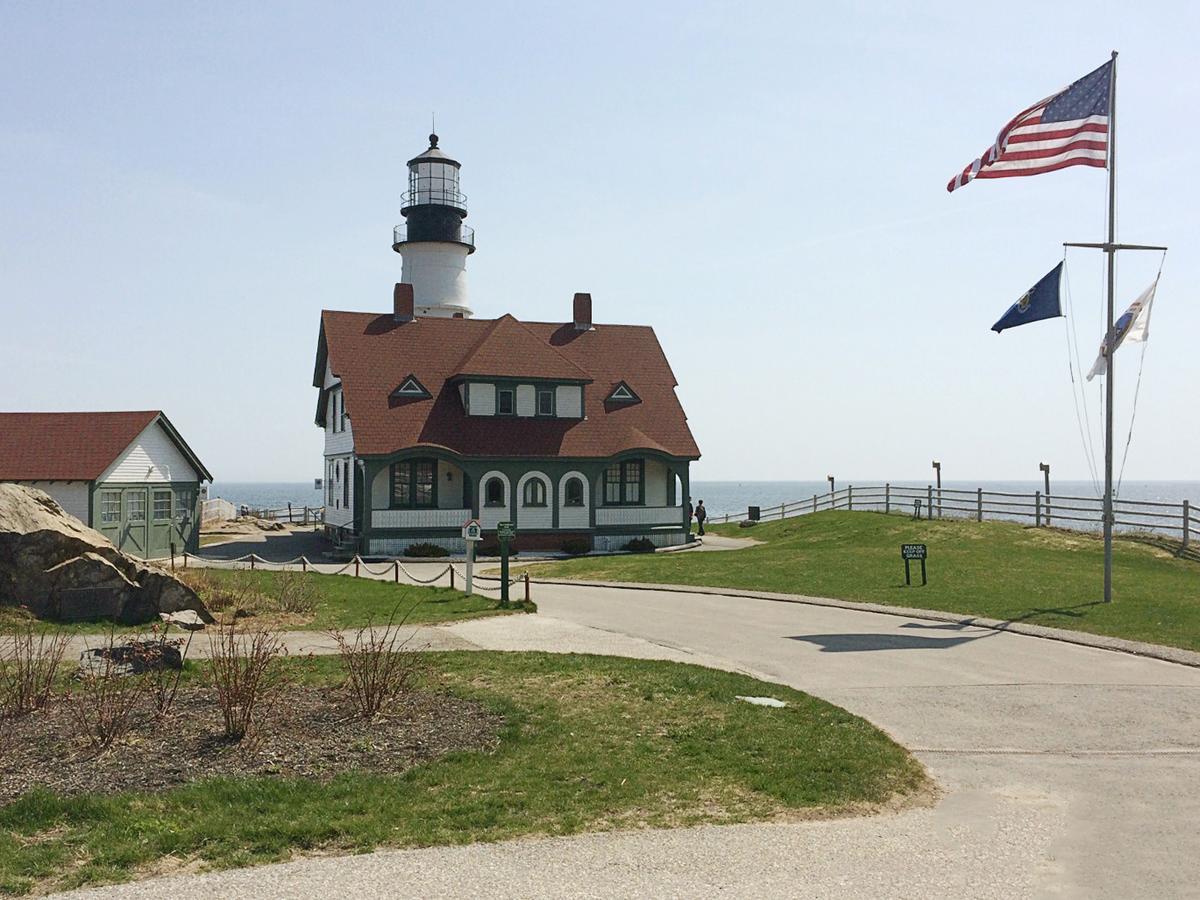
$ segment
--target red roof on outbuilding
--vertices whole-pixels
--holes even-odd
[[[675,457],[698,458],[700,454],[675,391],[676,380],[653,330],[649,327],[599,324],[589,331],[577,331],[571,323],[523,323],[508,315],[496,320],[429,318],[397,323],[391,315],[324,310],[315,384],[321,386],[325,355],[334,374],[340,378],[358,455],[383,455],[416,446],[436,447],[467,457],[563,457],[602,458],[633,450],[654,450]],[[463,375],[486,379],[532,379],[584,383],[584,418],[467,416],[456,384]],[[411,373],[434,394],[431,398],[415,400],[392,395],[393,390]],[[613,387],[623,380],[631,386],[642,402],[615,404],[605,402]]]
[[[211,477],[175,432],[161,411],[106,412],[0,413],[0,481],[94,481],[109,467],[146,427],[160,417],[168,431],[194,463],[204,477]]]

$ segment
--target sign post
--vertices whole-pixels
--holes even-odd
[[[482,532],[480,524],[477,520],[471,519],[464,524],[462,531],[463,537],[466,542],[465,585],[465,593],[470,596],[473,592],[473,562],[475,545],[482,539]]]
[[[501,589],[500,602],[501,608],[509,608],[509,547],[511,539],[518,533],[514,522],[504,521],[497,524],[497,537],[500,545],[501,555]]]
[[[914,560],[919,560],[921,564],[922,587],[927,584],[926,568],[927,548],[926,544],[902,544],[901,553],[905,567],[905,586],[911,586],[910,569],[910,563]]]

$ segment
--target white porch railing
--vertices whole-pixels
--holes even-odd
[[[651,507],[647,506],[620,506],[618,507],[597,507],[596,512],[596,526],[614,526],[637,525],[651,526],[662,525],[683,525],[683,508],[678,506]]]
[[[472,517],[470,509],[388,509],[372,511],[372,528],[378,529],[439,528],[459,528]]]

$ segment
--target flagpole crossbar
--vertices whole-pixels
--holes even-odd
[[[1145,250],[1166,252],[1169,248],[1165,246],[1118,243],[1096,242],[1064,242],[1062,246],[1067,247],[1099,249],[1108,252],[1120,250]]]

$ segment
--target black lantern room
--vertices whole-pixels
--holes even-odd
[[[438,134],[429,134],[430,145],[424,152],[408,161],[409,177],[409,188],[402,197],[403,204],[401,212],[407,222],[394,228],[393,250],[400,253],[402,245],[420,242],[458,243],[466,246],[469,254],[475,251],[473,229],[462,225],[467,214],[466,197],[460,190],[460,163],[449,157],[438,148]]]

